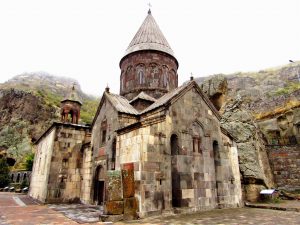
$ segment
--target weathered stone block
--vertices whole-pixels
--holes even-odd
[[[131,215],[136,217],[138,209],[138,203],[136,198],[134,197],[130,198],[124,198],[124,215]]]
[[[107,179],[106,190],[107,196],[106,196],[108,201],[117,201],[122,200],[123,197],[122,192],[122,184],[121,175],[121,171],[116,171],[116,170],[114,171],[107,171]]]
[[[142,170],[145,171],[152,172],[159,171],[159,163],[153,162],[142,162]]]
[[[190,198],[194,198],[194,189],[183,189],[182,192],[182,198],[185,199]]]
[[[105,204],[105,214],[110,215],[119,215],[123,214],[124,210],[124,205],[123,201],[107,201]]]
[[[122,175],[123,193],[123,197],[126,198],[134,197],[135,190],[134,177],[133,162],[132,165],[130,167],[126,167],[130,169],[123,169],[122,171]]]
[[[106,224],[109,222],[115,222],[123,220],[123,215],[100,215],[100,219],[102,222],[106,222]]]

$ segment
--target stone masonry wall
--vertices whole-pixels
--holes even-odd
[[[126,163],[134,162],[135,189],[135,196],[139,202],[139,215],[142,216],[160,213],[164,210],[169,210],[173,207],[189,207],[194,210],[201,210],[210,209],[218,207],[235,207],[240,205],[241,193],[239,176],[237,170],[238,166],[237,159],[236,147],[232,141],[223,142],[219,121],[213,114],[209,108],[203,101],[195,89],[191,89],[180,98],[166,111],[158,112],[148,115],[143,118],[145,120],[156,117],[165,113],[165,118],[158,122],[146,125],[140,128],[127,133],[120,134],[117,143],[117,166]],[[171,147],[171,140],[174,135],[178,137],[177,152],[175,155]],[[194,142],[194,138],[200,141],[200,146],[195,149]],[[214,140],[218,145],[218,149],[214,151],[213,146]],[[219,158],[216,162],[216,153]]]
[[[86,131],[84,128],[76,127],[65,127],[64,125],[60,125],[57,129],[56,137],[53,148],[53,154],[51,160],[51,164],[49,177],[48,186],[47,202],[79,202],[80,198],[81,184],[81,172],[83,159],[83,155],[82,146],[84,141],[86,137]]]
[[[230,185],[230,183],[234,185],[230,188],[230,196],[231,206],[235,204],[237,205],[235,206],[241,206],[243,205],[242,196],[242,192],[241,181],[239,164],[238,157],[238,153],[237,144],[230,139],[230,138],[223,134],[222,133],[222,138],[225,150],[227,152],[228,158],[228,169],[231,173],[230,181],[226,182]]]
[[[93,166],[92,157],[92,148],[89,146],[87,146],[83,151],[83,159],[81,172],[82,178],[81,183],[81,187],[80,198],[81,202],[85,203],[86,204],[92,204],[91,196],[92,184],[93,177],[93,173],[92,164]]]
[[[93,157],[96,165],[98,161],[99,161],[103,159],[103,157],[107,158],[109,164],[107,169],[112,169],[111,160],[112,162],[112,149],[113,141],[116,136],[115,131],[119,127],[118,114],[109,101],[105,99],[100,112],[93,127],[92,134],[92,139]],[[102,143],[102,134],[101,125],[105,120],[107,124],[106,133],[106,139],[104,143]]]
[[[30,196],[42,202],[45,202],[47,197],[47,191],[48,179],[50,171],[50,167],[53,149],[54,141],[56,133],[56,129],[55,128],[42,140],[41,140],[37,146],[36,153],[33,166],[31,177],[31,183],[29,193]]]
[[[300,189],[300,145],[296,146],[267,146],[268,153],[270,162],[274,175],[275,182],[278,188],[283,189],[289,190],[293,190]]]

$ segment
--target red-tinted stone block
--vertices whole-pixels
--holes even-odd
[[[123,197],[126,198],[134,197],[135,189],[134,177],[134,173],[133,169],[127,169],[129,170],[123,169],[122,171],[122,175],[123,193]]]
[[[100,148],[98,152],[98,156],[104,156],[105,154],[105,148]]]
[[[119,215],[123,214],[124,210],[124,205],[123,201],[107,201],[105,204],[105,214],[110,215]]]
[[[133,170],[134,168],[134,163],[126,163],[122,165],[123,169],[126,170]]]

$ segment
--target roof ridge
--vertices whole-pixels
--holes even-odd
[[[130,103],[130,104],[136,100],[140,98],[141,99],[142,99],[155,102],[156,100],[158,100],[153,97],[149,95],[143,91],[141,91],[138,95],[128,102]]]

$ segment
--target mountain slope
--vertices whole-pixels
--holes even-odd
[[[245,107],[251,111],[257,119],[267,118],[286,111],[295,107],[300,106],[300,62],[296,62],[285,66],[263,70],[256,72],[242,72],[226,75],[228,86],[228,92],[226,102],[229,102],[239,95],[242,99]],[[200,84],[212,76],[204,77],[194,79]]]
[[[80,123],[91,123],[91,122],[96,111],[99,100],[95,97],[87,95],[81,91],[80,86],[76,80],[62,77],[57,77],[44,73],[33,73],[29,74],[24,74],[17,76],[6,82],[0,85],[0,150],[4,150],[8,155],[17,159],[17,168],[22,167],[22,162],[25,156],[31,152],[33,142],[50,126],[52,122],[60,119],[60,102],[68,93],[71,89],[72,85],[76,83],[76,90],[83,103],[81,111],[81,118]]]

